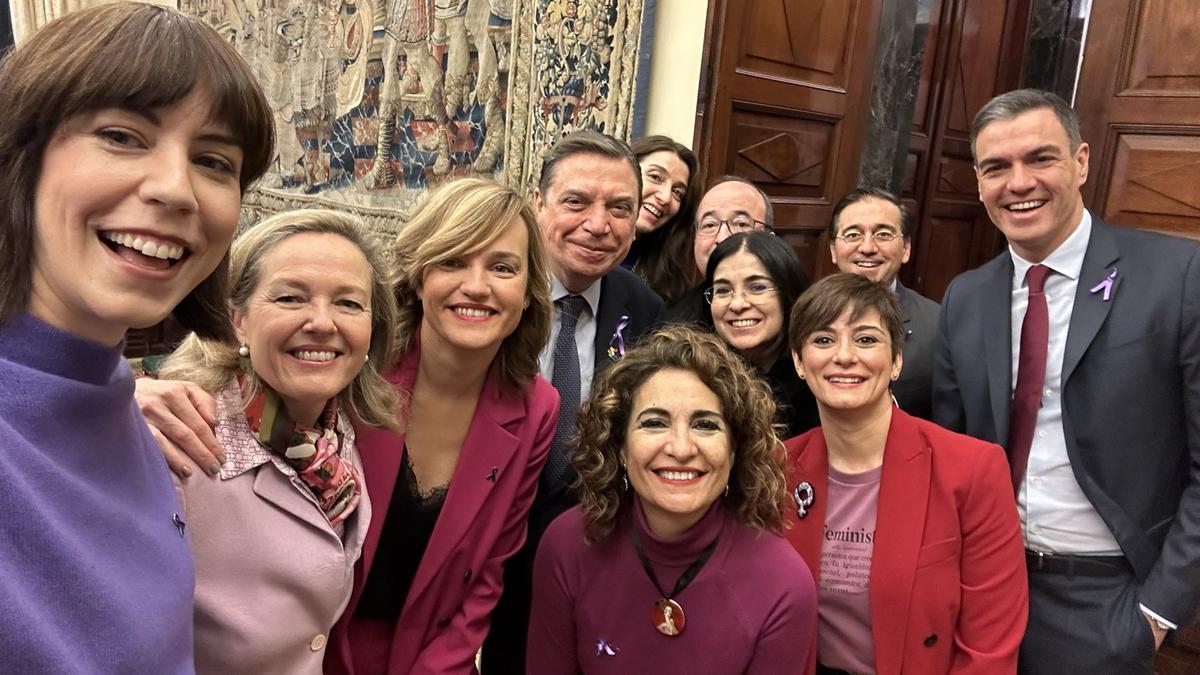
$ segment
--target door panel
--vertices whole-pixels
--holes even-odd
[[[735,174],[751,179],[770,195],[774,209],[776,230],[795,247],[815,278],[831,267],[827,255],[819,255],[833,202],[855,186],[869,90],[875,24],[880,0],[715,0],[711,6],[710,85],[702,89],[711,93],[701,117],[698,150],[710,182],[721,174]]]

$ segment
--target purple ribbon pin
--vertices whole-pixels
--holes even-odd
[[[611,656],[615,656],[619,650],[611,645],[604,639],[596,639],[597,656],[604,655]]]
[[[1098,284],[1089,291],[1094,294],[1103,291],[1102,299],[1106,302],[1110,300],[1113,288],[1118,272],[1117,268],[1113,267],[1107,276]]]
[[[611,339],[607,354],[611,361],[615,361],[624,356],[626,351],[623,339],[623,332],[627,327],[629,323],[629,315],[622,315],[619,320],[614,334]]]

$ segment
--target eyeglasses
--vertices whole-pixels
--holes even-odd
[[[705,290],[704,297],[709,304],[720,304],[732,302],[733,298],[738,295],[742,295],[743,299],[754,304],[777,290],[775,286],[765,282],[754,282],[742,291],[735,291],[731,286],[721,285],[716,285]]]
[[[860,245],[865,239],[870,238],[877,244],[886,245],[902,237],[902,235],[890,230],[885,229],[876,231],[872,233],[866,233],[856,230],[851,230],[836,236],[835,239],[840,239],[848,245],[855,246]]]
[[[771,227],[764,222],[755,219],[747,215],[738,215],[730,219],[724,220],[713,217],[706,217],[698,222],[696,237],[701,238],[711,238],[716,237],[722,227],[727,228],[731,235],[739,233],[760,230],[771,231]]]

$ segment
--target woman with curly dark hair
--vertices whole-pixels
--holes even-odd
[[[698,159],[690,149],[666,136],[655,135],[642,138],[632,144],[632,149],[639,162],[642,174],[642,201],[636,225],[636,238],[623,264],[637,273],[668,304],[676,302],[692,285],[693,267],[691,263],[692,233],[694,212],[703,190]]]
[[[786,498],[783,455],[772,425],[775,410],[770,391],[718,337],[674,325],[652,334],[608,369],[579,415],[580,449],[574,459],[581,505],[556,520],[546,532],[536,557],[527,664],[528,674],[660,672],[667,663],[673,673],[781,673],[805,662],[815,629],[815,587],[804,562],[780,535]]]

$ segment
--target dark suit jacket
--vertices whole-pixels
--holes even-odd
[[[882,675],[905,673],[1014,673],[1027,618],[1028,594],[1023,545],[1006,462],[1000,448],[941,428],[894,409],[883,458],[873,553],[869,573],[870,612],[876,671]],[[813,486],[814,501],[805,518],[798,518],[794,508],[788,510],[791,527],[784,532],[819,581],[827,499],[828,457],[823,431],[819,428],[786,442],[789,464],[789,491],[805,480]],[[815,655],[804,672],[813,673]],[[811,654],[816,655],[815,635]]]
[[[569,471],[566,479],[552,484],[544,476],[539,483],[538,493],[529,514],[529,534],[524,548],[505,565],[504,594],[493,615],[492,628],[484,645],[482,670],[489,675],[524,674],[524,658],[531,596],[533,559],[542,535],[552,521],[577,503],[576,497],[567,487],[574,474]],[[628,323],[621,333],[626,348],[631,347],[639,337],[659,323],[663,305],[661,299],[639,278],[628,270],[618,267],[602,277],[595,343],[595,378],[599,376],[608,365],[620,358],[616,337],[617,328],[623,316],[628,318]]]
[[[1200,589],[1200,247],[1186,240],[1110,226],[1093,215],[1092,230],[1079,281],[1066,342],[1062,376],[1063,423],[1069,459],[1080,486],[1115,537],[1140,582],[1139,601],[1168,620],[1179,624],[1191,617]],[[1011,291],[1013,264],[1007,251],[980,268],[960,275],[950,284],[942,304],[934,378],[934,413],[936,422],[985,440],[1006,443],[1012,390],[1011,359]],[[1091,290],[1115,268],[1118,272],[1109,301]]]
[[[559,399],[555,389],[537,375],[528,394],[521,396],[503,391],[494,366],[487,375],[437,522],[408,593],[393,636],[389,662],[377,664],[379,672],[410,675],[473,673],[475,654],[488,631],[490,615],[501,591],[503,562],[521,548],[526,536],[526,519],[555,429]],[[405,435],[366,427],[358,431],[358,443],[373,513],[354,576],[354,586],[349,603],[331,635],[325,666],[327,673],[354,673],[348,637],[351,620],[368,579],[399,473]],[[412,347],[398,367],[384,376],[400,390],[410,392],[416,377],[420,348]]]
[[[928,420],[932,420],[932,373],[939,308],[937,303],[904,286],[897,281],[896,290],[904,322],[906,334],[903,352],[904,364],[899,378],[892,386],[892,391],[900,408],[911,415]]]

